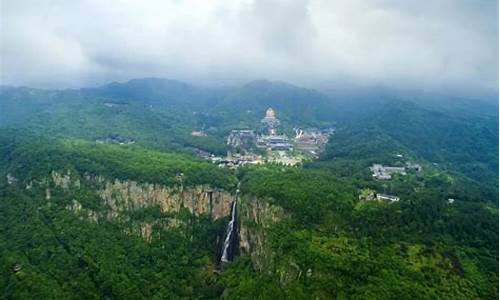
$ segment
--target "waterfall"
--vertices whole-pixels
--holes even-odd
[[[225,238],[222,250],[221,263],[226,263],[230,261],[230,251],[231,244],[234,239],[234,235],[236,230],[236,213],[237,197],[235,197],[235,199],[232,204],[231,220],[230,221],[227,226]]]

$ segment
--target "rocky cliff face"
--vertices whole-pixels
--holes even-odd
[[[172,188],[154,184],[139,184],[133,181],[124,181],[116,180],[113,182],[106,182],[98,193],[105,203],[116,213],[125,210],[133,210],[139,208],[151,206],[159,206],[163,212],[178,212],[181,208],[185,208],[195,215],[206,214],[211,216],[215,219],[228,216],[231,211],[231,203],[233,198],[230,193],[220,190],[213,189],[208,186],[198,186],[186,188]]]
[[[231,212],[231,206],[234,196],[228,192],[205,185],[189,187],[169,187],[158,184],[140,183],[130,180],[110,180],[101,176],[89,175],[79,176],[68,171],[64,172],[53,171],[48,177],[34,183],[44,188],[46,200],[50,201],[56,189],[61,189],[67,192],[80,189],[84,186],[91,186],[90,190],[95,192],[102,201],[103,206],[108,209],[97,211],[87,208],[77,199],[72,199],[70,204],[66,205],[66,209],[76,214],[80,219],[84,219],[90,222],[99,222],[100,217],[109,220],[114,220],[123,217],[128,218],[126,213],[143,208],[152,207],[159,207],[162,212],[175,213],[182,209],[186,209],[195,215],[210,215],[214,220],[229,216]],[[173,216],[162,220],[159,224],[155,221],[139,221],[132,227],[125,229],[127,233],[141,235],[146,241],[151,241],[155,226],[168,227],[177,227],[181,226],[182,221]],[[28,184],[33,186],[33,181]]]
[[[269,240],[269,235],[272,226],[289,217],[281,207],[270,204],[270,202],[262,199],[247,197],[240,202],[240,235],[239,237],[240,255],[250,255],[254,269],[260,272],[272,274],[278,278],[281,286],[285,289],[292,282],[299,279],[304,276],[309,277],[313,276],[314,271],[310,268],[302,268],[294,261],[292,257],[280,255],[276,256]]]
[[[253,197],[243,197],[240,203],[239,214],[240,222],[239,239],[240,255],[250,255],[254,268],[259,271],[263,271],[266,267],[270,265],[273,259],[273,253],[268,247],[266,231],[272,225],[280,221],[285,215],[281,207],[272,205],[267,201]]]
[[[195,215],[205,214],[217,219],[227,217],[231,214],[231,206],[234,196],[228,192],[212,188],[204,185],[184,188],[180,187],[169,187],[157,184],[141,183],[130,180],[109,180],[100,176],[93,176],[89,175],[81,176],[67,172],[52,172],[49,178],[34,182],[30,182],[28,186],[39,185],[45,189],[46,197],[49,201],[55,189],[62,189],[66,191],[80,189],[90,184],[101,200],[103,205],[108,208],[107,212],[97,212],[87,208],[77,199],[73,199],[65,208],[91,222],[98,222],[100,218],[114,219],[126,212],[149,207],[156,206],[160,208],[162,212],[178,212],[182,209],[186,209]],[[238,205],[239,235],[239,249],[240,255],[249,255],[256,270],[262,271],[272,264],[273,254],[267,243],[267,229],[286,216],[280,207],[271,205],[268,201],[244,195]],[[173,217],[158,224],[154,221],[140,221],[135,228],[130,228],[128,232],[142,236],[146,240],[151,241],[155,225],[163,225],[170,227],[179,227],[179,220]]]
[[[163,185],[146,183],[142,184],[129,180],[118,180],[110,181],[98,176],[85,176],[85,180],[90,182],[96,186],[97,192],[104,204],[111,209],[111,217],[116,217],[122,212],[153,206],[158,206],[164,212],[177,212],[184,208],[188,209],[192,213],[196,215],[206,214],[211,216],[216,219],[228,216],[231,211],[231,204],[234,197],[228,192],[212,188],[204,185],[185,188],[179,187],[167,187]],[[50,178],[54,186],[66,190],[73,189],[79,189],[81,185],[80,179],[72,177],[70,172],[62,173],[56,172],[52,172]],[[50,188],[47,188],[46,197],[50,200]]]

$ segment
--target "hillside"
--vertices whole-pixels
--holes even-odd
[[[202,88],[176,81],[159,79],[140,79],[88,89],[58,91],[2,87],[0,98],[0,285],[6,299],[221,299],[381,299],[494,299],[498,298],[498,134],[497,113],[491,111],[491,105],[464,99],[451,103],[448,97],[437,103],[428,95],[409,96],[391,92],[331,95],[278,82],[260,81],[227,88]],[[265,109],[273,107],[285,133],[296,127],[336,128],[321,156],[294,166],[271,163],[225,168],[195,155],[195,149],[225,154],[227,133],[234,128],[259,129]],[[404,174],[394,174],[391,180],[374,180],[369,167],[376,163],[399,167],[418,163],[419,170],[408,169]],[[230,262],[220,262],[226,240],[231,242]],[[375,195],[397,195],[398,201],[378,201]],[[227,234],[232,219],[235,237]],[[205,135],[192,135],[193,131],[202,131]]]

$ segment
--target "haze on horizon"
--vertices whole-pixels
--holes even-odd
[[[137,1],[126,0],[110,1],[89,0],[75,1],[22,0],[12,1],[1,0],[1,84],[53,88],[80,87],[140,77],[161,77],[208,83],[236,83],[262,78],[285,81],[306,86],[324,87],[341,82],[348,84],[379,84],[397,87],[458,87],[476,89],[498,89],[498,1],[437,0],[430,1],[364,0],[347,1],[307,0],[289,1],[279,0],[195,1],[159,0]]]

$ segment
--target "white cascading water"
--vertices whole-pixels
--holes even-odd
[[[237,198],[233,201],[231,219],[227,226],[226,235],[223,246],[223,250],[221,258],[221,262],[225,263],[229,262],[228,254],[228,250],[232,239],[232,237],[234,230],[236,214],[236,210]]]

